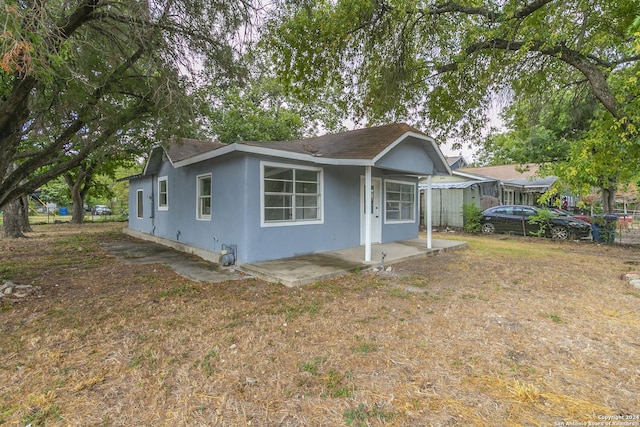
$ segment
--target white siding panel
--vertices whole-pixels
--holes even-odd
[[[463,223],[462,207],[463,205],[463,189],[434,189],[432,201],[432,218],[434,227],[450,227],[463,228]]]

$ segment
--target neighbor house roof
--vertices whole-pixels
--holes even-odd
[[[163,145],[164,151],[173,165],[179,167],[227,154],[233,151],[260,154],[312,162],[318,164],[374,166],[376,162],[401,142],[409,139],[421,143],[433,162],[435,173],[449,174],[451,170],[433,138],[408,125],[403,123],[355,130],[292,141],[264,142],[239,142],[230,144],[181,138],[174,138]]]
[[[536,176],[539,168],[537,164],[526,164],[522,165],[514,164],[508,165],[460,168],[458,171],[481,176],[494,178],[501,180],[510,179],[531,178]]]
[[[497,179],[501,181],[504,186],[519,187],[531,191],[536,191],[545,192],[556,180],[556,176],[538,176],[539,167],[535,164],[530,164],[518,165],[512,164],[507,165],[480,167],[464,168],[458,170],[470,174]]]
[[[452,169],[452,170],[457,169],[468,166],[468,164],[466,160],[463,156],[459,155],[461,156],[447,156],[446,158],[449,165]]]

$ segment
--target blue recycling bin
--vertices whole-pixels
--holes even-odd
[[[67,216],[68,214],[68,208],[64,207],[61,207],[59,210],[60,217],[61,216]]]
[[[594,242],[605,243],[612,244],[615,240],[616,228],[618,217],[614,215],[592,215],[592,237]]]

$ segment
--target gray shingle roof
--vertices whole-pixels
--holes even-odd
[[[363,159],[370,160],[374,158],[407,132],[412,132],[426,136],[425,134],[406,124],[400,123],[390,125],[367,128],[326,135],[300,140],[285,142],[243,142],[242,144],[253,146],[258,146],[285,151],[314,155],[320,157],[342,159]]]
[[[341,159],[357,159],[370,160],[374,158],[407,132],[411,132],[427,136],[427,135],[408,125],[400,123],[337,133],[304,139],[291,141],[263,142],[240,142],[236,144],[271,149],[285,152],[305,154],[319,157]],[[222,148],[228,145],[222,143],[183,138],[173,138],[162,146],[171,160],[175,163],[195,156]]]
[[[192,157],[201,154],[224,147],[226,144],[211,141],[207,141],[185,138],[172,138],[166,143],[162,145],[169,158],[174,162],[178,162]]]

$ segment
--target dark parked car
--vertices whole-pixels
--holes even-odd
[[[511,205],[503,205],[490,208],[482,212],[482,229],[483,233],[510,233],[530,236],[535,235],[539,232],[542,225],[532,221],[533,217],[541,218],[545,217],[545,213],[541,213],[542,209],[531,206]],[[550,216],[546,221],[544,235],[555,239],[575,239],[589,237],[591,230],[591,225],[584,221],[568,216],[561,216],[547,210],[547,212]]]
[[[559,215],[560,216],[567,216],[587,222],[591,224],[592,222],[592,217],[588,215],[585,215],[572,213],[566,210],[561,210],[563,209],[549,207],[549,208],[542,207],[543,209],[547,209]]]
[[[112,213],[111,209],[105,205],[96,205],[93,207],[92,214],[95,215],[111,215]]]

